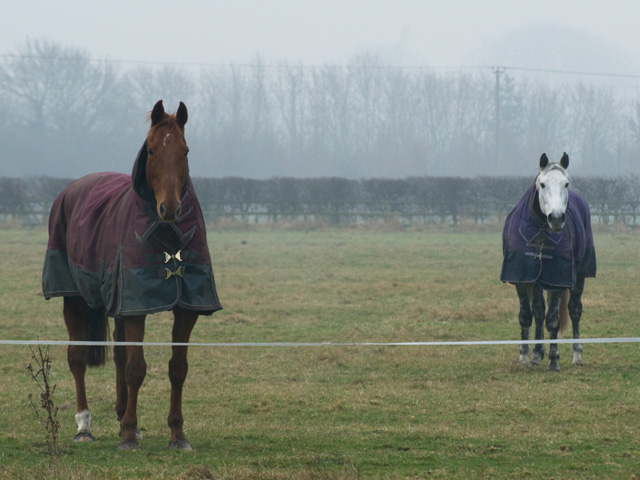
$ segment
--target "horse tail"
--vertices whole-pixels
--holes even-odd
[[[568,307],[570,295],[570,289],[565,289],[562,293],[560,304],[559,313],[559,332],[563,333],[567,330],[569,322],[569,312]]]
[[[105,342],[107,339],[109,332],[108,318],[104,309],[100,308],[93,309],[89,307],[87,314],[86,331],[87,329],[87,341]],[[102,345],[90,345],[88,348],[88,357],[87,362],[89,367],[104,366],[108,356],[108,350],[106,346]]]

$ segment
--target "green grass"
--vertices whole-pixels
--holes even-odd
[[[140,395],[139,419],[144,435],[139,452],[118,452],[113,364],[88,372],[88,391],[97,441],[92,444],[73,444],[75,403],[73,381],[67,368],[65,347],[50,347],[63,450],[60,462],[63,478],[84,479],[149,478],[244,479],[459,478],[516,479],[525,478],[628,479],[640,477],[640,415],[639,352],[636,344],[584,345],[585,368],[572,367],[570,345],[560,345],[562,373],[552,375],[545,367],[525,369],[518,364],[518,346],[442,347],[364,347],[192,348],[184,400],[185,430],[196,451],[189,453],[168,451],[168,348],[147,347],[148,373]],[[519,339],[515,288],[500,283],[501,241],[499,232],[328,230],[307,231],[238,230],[208,232],[223,311],[200,319],[192,339],[201,342],[360,342]],[[40,295],[40,274],[47,233],[28,230],[1,230],[0,235],[0,323],[3,339],[66,339],[59,298],[46,302]],[[633,231],[597,232],[595,238],[599,264],[598,279],[588,280],[584,297],[583,338],[638,336],[639,235]],[[27,346],[0,346],[0,478],[51,478],[43,431],[28,403],[27,393],[38,391],[24,370],[31,357]],[[147,340],[170,341],[171,315],[161,314],[148,318]]]

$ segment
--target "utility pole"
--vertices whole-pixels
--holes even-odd
[[[495,120],[496,122],[495,127],[495,166],[497,170],[499,168],[500,154],[500,78],[505,71],[505,67],[492,67],[492,71],[495,76],[496,80],[495,91]]]

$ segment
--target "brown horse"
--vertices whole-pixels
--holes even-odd
[[[199,314],[210,314],[221,308],[217,297],[202,214],[189,175],[184,128],[188,118],[187,109],[182,101],[175,115],[166,114],[160,100],[150,114],[151,126],[144,144],[139,153],[131,176],[115,173],[92,174],[75,181],[60,194],[52,206],[49,222],[49,240],[43,273],[43,291],[46,299],[56,296],[64,296],[64,317],[70,341],[104,341],[108,333],[108,316],[115,317],[114,342],[143,342],[147,313],[172,310],[174,315],[173,343],[188,343]],[[113,354],[116,367],[116,409],[122,439],[118,449],[137,449],[139,434],[137,419],[138,393],[147,372],[142,345],[115,346]],[[104,365],[106,357],[106,347],[91,345],[69,345],[68,363],[75,381],[78,432],[73,441],[93,441],[90,412],[85,391],[86,366]],[[185,450],[192,450],[183,432],[182,392],[188,369],[187,346],[173,346],[169,369],[171,395],[168,422],[171,432],[170,447]]]

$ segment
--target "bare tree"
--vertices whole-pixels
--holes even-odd
[[[405,175],[426,173],[426,159],[422,157],[425,152],[418,148],[419,142],[415,119],[420,101],[415,88],[416,77],[400,69],[389,69],[384,76],[382,107],[383,111],[379,137],[380,143],[380,151],[383,156],[379,160],[387,167],[383,171],[385,175],[401,173]]]
[[[620,119],[621,106],[610,88],[590,86],[580,83],[572,91],[573,136],[582,162],[582,173],[617,175],[618,165],[616,151],[618,137],[617,132],[621,130]]]
[[[65,159],[65,164],[59,163],[60,174],[75,174],[103,162],[95,158],[100,149],[95,143],[111,137],[110,133],[122,128],[122,121],[126,116],[119,101],[124,90],[114,64],[93,61],[87,53],[79,49],[64,47],[46,40],[28,40],[14,57],[6,57],[0,68],[0,97],[11,104],[12,126],[19,143],[14,146],[26,160],[22,167],[25,172],[39,173],[38,165],[56,159]],[[91,154],[84,149],[92,149]]]
[[[113,64],[104,62],[93,62],[88,53],[72,48],[65,48],[45,40],[28,40],[25,45],[15,57],[11,57],[4,65],[0,66],[0,88],[9,98],[13,98],[17,113],[37,131],[42,132],[49,130],[68,133],[81,126],[86,130],[104,128],[107,122],[103,114],[105,106],[113,100],[113,95],[118,89],[120,80]]]
[[[195,104],[195,84],[189,72],[177,67],[166,66],[160,69],[148,67],[140,67],[128,73],[127,78],[132,104],[128,107],[133,111],[141,112],[148,111],[155,102],[162,99],[167,107],[171,105],[177,106],[180,100],[188,105]]]
[[[319,147],[326,152],[326,157],[322,161],[326,163],[326,171],[323,175],[335,174],[345,176],[354,176],[356,171],[352,161],[354,152],[352,137],[355,133],[353,118],[352,79],[346,73],[344,69],[326,66],[316,70],[312,73],[309,98],[310,112],[313,135],[313,141],[314,149]]]
[[[307,118],[305,114],[307,86],[303,67],[286,65],[278,76],[278,81],[274,88],[279,114],[282,134],[279,138],[288,144],[288,154],[291,163],[298,163],[303,161],[305,141],[305,123]],[[304,167],[299,171],[304,172]]]
[[[569,131],[571,123],[566,100],[566,89],[562,87],[556,87],[548,85],[536,84],[530,89],[525,106],[524,129],[526,133],[523,147],[531,156],[545,152],[560,152],[571,149],[571,145],[566,143],[569,136]]]

